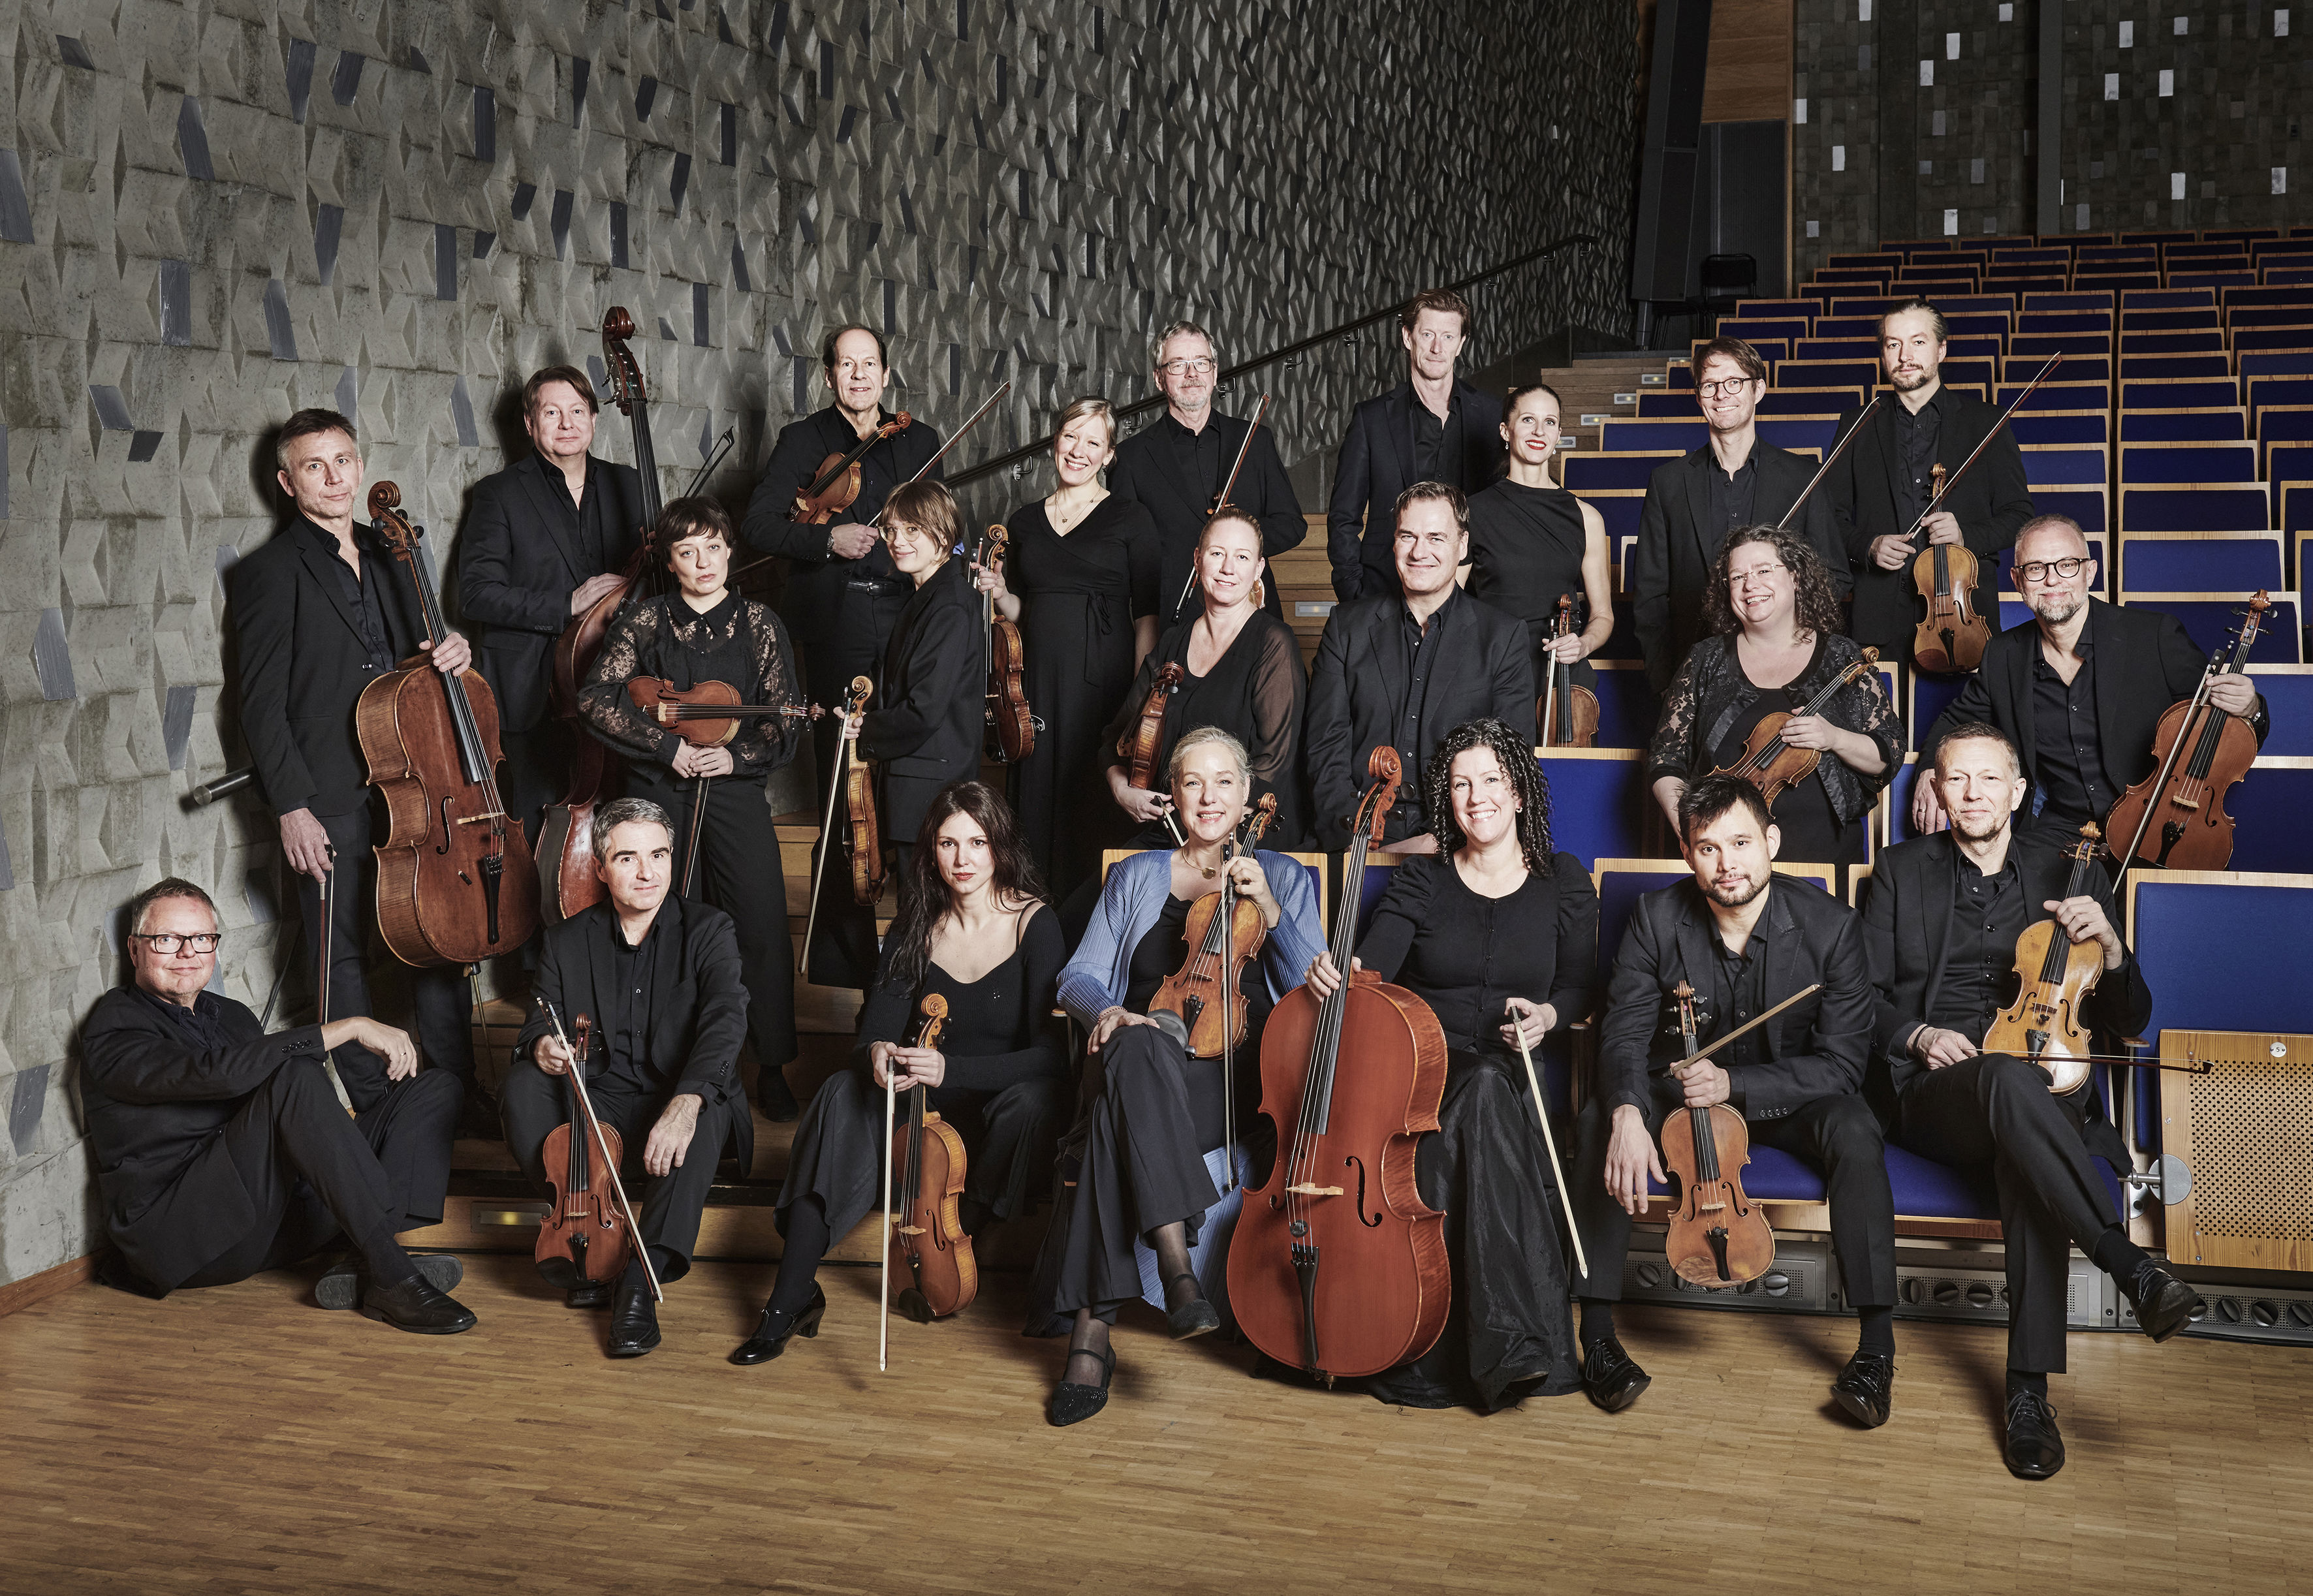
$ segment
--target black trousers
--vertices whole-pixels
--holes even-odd
[[[330,936],[330,1017],[367,1016],[373,1014],[365,969],[370,932],[374,925],[377,871],[373,845],[381,836],[378,811],[367,806],[347,814],[318,816],[336,853]],[[416,1040],[427,1063],[471,1084],[474,1073],[471,1035],[471,997],[464,966],[415,967],[409,971]],[[380,1100],[386,1085],[383,1058],[350,1042],[332,1055],[356,1109],[366,1109]],[[309,959],[317,959],[321,942],[321,884],[300,873],[295,879]]]
[[[573,734],[568,722],[551,715],[529,731],[515,733],[501,729],[500,741],[505,758],[500,775],[500,790],[508,812],[520,820],[529,841],[535,846],[545,807],[566,797],[569,779]]]
[[[458,1076],[435,1068],[384,1087],[375,1103],[347,1118],[321,1069],[292,1060],[249,1097],[198,1157],[229,1159],[257,1209],[257,1220],[245,1234],[183,1280],[187,1287],[231,1284],[308,1257],[342,1232],[358,1246],[393,1232],[438,1222],[443,1213],[452,1144],[464,1087]]]
[[[1026,1211],[1039,1188],[1048,1182],[1066,1109],[1067,1083],[1057,1078],[1020,1081],[991,1093],[943,1087],[932,1090],[929,1106],[955,1127],[966,1148],[965,1196],[1001,1220]],[[783,1234],[787,1208],[805,1195],[820,1197],[831,1238],[840,1239],[874,1209],[881,1196],[884,1094],[866,1071],[847,1067],[824,1082],[807,1107],[795,1134],[787,1172],[778,1200]],[[897,1107],[904,1123],[905,1099]]]
[[[809,699],[831,710],[839,706],[853,678],[863,675],[875,680],[884,651],[911,590],[905,577],[887,579],[847,578],[814,586],[814,592],[831,595],[834,612],[823,617],[790,617],[791,630],[805,642],[801,666]],[[836,758],[841,722],[831,715],[812,724],[817,794],[823,806]]]
[[[1783,1118],[1747,1120],[1750,1141],[1785,1152],[1812,1163],[1825,1177],[1834,1241],[1849,1302],[1858,1308],[1892,1307],[1896,1300],[1893,1197],[1885,1165],[1882,1129],[1860,1094],[1844,1093],[1816,1098]],[[1620,1302],[1631,1217],[1605,1190],[1604,1169],[1612,1125],[1603,1099],[1587,1101],[1577,1122],[1572,1198],[1591,1272],[1576,1277],[1576,1295],[1587,1300]],[[1662,1124],[1684,1100],[1677,1083],[1666,1076],[1654,1081],[1655,1097],[1642,1108],[1649,1131],[1659,1143]]]
[[[2010,1307],[2009,1367],[2026,1372],[2059,1372],[2065,1369],[2069,1259],[2072,1244],[2089,1253],[2118,1218],[2080,1133],[2087,1116],[2088,1088],[2061,1098],[2048,1091],[2046,1075],[2034,1065],[2007,1055],[1979,1055],[1949,1066],[1922,1073],[1909,1082],[1898,1096],[1889,1140],[1923,1156],[1956,1165],[1990,1165],[1999,1195]]]
[[[703,1102],[684,1162],[662,1177],[646,1176],[641,1157],[650,1131],[674,1094],[671,1090],[638,1092],[629,1083],[606,1076],[588,1079],[591,1100],[603,1127],[616,1132],[622,1144],[621,1181],[634,1207],[643,1243],[672,1255],[673,1260],[659,1269],[663,1285],[689,1273],[703,1212],[723,1153],[732,1136],[732,1114],[746,1111],[744,1103]],[[556,1126],[574,1123],[575,1097],[564,1078],[547,1074],[528,1058],[513,1065],[499,1092],[501,1114],[507,1144],[526,1177],[544,1187],[556,1173],[545,1169],[542,1147]]]
[[[789,933],[785,881],[776,829],[761,778],[723,777],[708,780],[695,873],[688,896],[722,909],[734,919],[749,1002],[749,1028],[760,1068],[777,1071],[796,1057],[793,945]],[[678,877],[690,848],[693,820],[699,817],[696,781],[675,779],[664,767],[629,765],[626,793],[660,803],[675,820],[674,859]]]

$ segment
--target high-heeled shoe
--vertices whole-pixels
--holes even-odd
[[[1183,1340],[1218,1329],[1221,1322],[1216,1308],[1202,1294],[1200,1282],[1192,1273],[1184,1271],[1172,1276],[1165,1284],[1168,1293],[1172,1285],[1187,1279],[1196,1290],[1196,1293],[1176,1309],[1168,1309],[1166,1318],[1169,1334],[1176,1340]]]
[[[1069,1350],[1069,1357],[1082,1354],[1099,1356],[1104,1368],[1100,1386],[1095,1386],[1063,1381],[1054,1388],[1048,1408],[1048,1423],[1056,1427],[1066,1426],[1092,1417],[1105,1407],[1115,1366],[1115,1355],[1113,1344],[1095,1355],[1088,1348]]]
[[[732,1364],[750,1367],[781,1356],[792,1337],[798,1334],[807,1338],[815,1337],[828,1304],[822,1287],[815,1284],[813,1299],[802,1311],[791,1316],[776,1313],[767,1302],[757,1330],[729,1355]],[[778,1320],[785,1319],[788,1321],[784,1329],[778,1328]]]

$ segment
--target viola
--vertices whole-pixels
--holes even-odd
[[[1546,670],[1545,693],[1536,710],[1541,745],[1545,747],[1587,748],[1595,746],[1600,718],[1599,703],[1593,690],[1571,683],[1570,666],[1551,656]],[[1558,601],[1550,636],[1552,645],[1573,633],[1571,595],[1562,593]]]
[[[583,1283],[601,1284],[617,1280],[633,1257],[643,1257],[655,1297],[660,1294],[655,1270],[650,1269],[646,1250],[636,1246],[637,1228],[618,1173],[623,1154],[622,1137],[597,1118],[584,1079],[591,1042],[591,1022],[585,1014],[574,1017],[571,1062],[564,1078],[568,1118],[548,1133],[541,1156],[554,1192],[553,1201],[541,1225],[533,1256],[542,1276],[554,1287],[567,1291]],[[540,999],[559,1038],[561,1027],[550,1004]]]
[[[354,718],[372,784],[384,795],[390,818],[389,837],[377,847],[377,915],[381,934],[396,956],[409,965],[470,964],[520,947],[538,927],[539,883],[525,833],[506,810],[496,776],[502,756],[495,697],[482,675],[469,669],[453,681],[423,657],[373,680],[360,693]],[[380,480],[366,499],[379,537],[411,573],[428,640],[437,646],[449,632],[423,534],[401,513],[397,484]]]
[[[2075,1091],[2087,1080],[2093,1059],[2089,1035],[2079,1021],[2080,1005],[2096,986],[2104,969],[2104,946],[2095,940],[2073,943],[2057,921],[2049,919],[2028,925],[2018,939],[2015,968],[2021,983],[2016,1001],[1994,1019],[1980,1046],[1984,1054],[2005,1054],[2028,1061],[2047,1074],[2051,1092],[2061,1095]],[[2081,826],[2080,841],[2066,852],[2071,862],[2065,899],[2089,894],[2091,874],[2105,850],[2095,821]]]
[[[818,720],[825,712],[817,705],[751,705],[741,703],[738,688],[719,680],[707,680],[690,688],[677,688],[671,680],[637,676],[627,682],[630,702],[649,719],[694,746],[711,747],[727,744],[734,738],[742,720],[770,718]]]
[[[872,907],[879,901],[888,874],[875,798],[874,762],[859,758],[855,751],[845,777],[845,798],[849,829],[848,844],[853,899],[860,907]]]
[[[1156,767],[1162,743],[1163,728],[1169,698],[1179,690],[1186,673],[1179,662],[1167,662],[1156,670],[1139,717],[1129,732],[1119,739],[1116,752],[1127,764],[1129,785],[1142,790],[1155,790],[1156,781]]]
[[[985,635],[983,660],[986,682],[987,756],[1000,762],[1017,763],[1034,750],[1037,723],[1021,688],[1025,653],[1018,625],[997,609],[992,593],[982,593]],[[1000,523],[989,526],[978,555],[979,565],[1000,573],[1007,557],[1008,529]]]
[[[1779,711],[1761,717],[1746,740],[1746,755],[1730,765],[1716,768],[1711,774],[1740,776],[1758,788],[1770,811],[1782,794],[1803,782],[1819,767],[1819,750],[1798,749],[1782,741],[1781,730],[1795,715]],[[1801,716],[1818,715],[1842,688],[1875,670],[1878,652],[1867,646],[1860,658],[1818,691],[1796,713]]]
[[[2130,837],[2129,847],[2118,857],[2124,865],[2140,857],[2160,868],[2223,870],[2230,864],[2234,821],[2224,808],[2227,792],[2253,767],[2259,745],[2249,724],[2207,701],[2209,686],[2216,675],[2243,672],[2261,624],[2271,606],[2269,593],[2261,590],[2245,606],[2230,650],[2219,649],[2193,698],[2171,706],[2159,718],[2153,739],[2154,773],[2127,789],[2104,822],[2108,835]]]
[[[1250,1019],[1244,1005],[1231,999],[1240,989],[1244,969],[1264,943],[1267,925],[1257,904],[1236,896],[1225,879],[1224,890],[1197,898],[1184,917],[1183,939],[1190,951],[1180,968],[1165,978],[1147,1004],[1147,1013],[1171,1013],[1181,1019],[1187,1033],[1189,1057],[1209,1058],[1244,1044]],[[1278,810],[1275,794],[1263,794],[1247,820],[1244,840],[1230,838],[1224,852],[1231,859],[1257,846]]]
[[[1445,1327],[1452,1286],[1440,1214],[1421,1203],[1413,1159],[1420,1134],[1435,1130],[1447,1073],[1446,1043],[1436,1016],[1415,994],[1354,968],[1362,878],[1369,847],[1377,844],[1402,778],[1398,757],[1385,744],[1371,754],[1330,943],[1332,960],[1346,978],[1332,995],[1320,999],[1306,984],[1286,995],[1271,1014],[1261,1046],[1262,1111],[1277,1128],[1279,1153],[1265,1184],[1246,1193],[1227,1265],[1229,1300],[1241,1329],[1261,1351],[1326,1383],[1389,1369],[1427,1352]]]
[[[1760,1277],[1773,1263],[1776,1246],[1771,1225],[1743,1188],[1740,1170],[1749,1162],[1747,1127],[1742,1116],[1725,1102],[1700,1110],[1681,1107],[1666,1118],[1660,1136],[1666,1166],[1671,1174],[1676,1199],[1666,1241],[1666,1258],[1680,1278],[1709,1289],[1732,1288]],[[1699,1057],[1693,987],[1683,979],[1674,990],[1684,1057],[1690,1062]]]
[[[873,428],[848,452],[828,454],[815,469],[808,481],[799,487],[790,513],[790,519],[801,524],[828,524],[857,501],[862,486],[862,463],[865,454],[876,444],[907,429],[911,424],[911,416],[903,410]]]
[[[797,973],[807,974],[809,954],[829,855],[835,850],[835,808],[840,800],[847,804],[847,833],[854,899],[862,905],[872,906],[880,896],[884,873],[881,842],[873,787],[873,763],[858,758],[853,737],[840,738],[838,759],[828,789]],[[863,713],[874,687],[866,676],[854,677],[840,712],[846,722]]]
[[[919,1083],[906,1090],[906,1119],[890,1141],[886,1211],[891,1219],[885,1254],[885,1302],[915,1322],[925,1323],[959,1312],[976,1297],[978,1276],[972,1240],[961,1227],[960,1199],[966,1185],[967,1154],[958,1132],[928,1107],[928,1088]],[[923,996],[919,1006],[919,1023],[911,1048],[936,1048],[948,1013],[945,998],[933,992]]]
[[[1962,544],[1933,544],[1914,557],[1911,570],[1914,585],[1926,606],[1925,617],[1915,625],[1913,662],[1923,671],[1942,675],[1976,670],[1992,634],[1990,623],[1974,606],[1980,565],[1975,555]],[[1941,498],[1946,469],[1939,461],[1931,470],[1931,501]]]

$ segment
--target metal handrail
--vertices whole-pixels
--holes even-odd
[[[1218,384],[1343,338],[1368,326],[1400,315],[1406,300],[1400,298],[1381,309],[1221,371],[1217,380]],[[1578,246],[1594,246],[1599,241],[1595,234],[1579,233],[1563,237],[1504,262],[1443,285],[1449,291],[1457,292],[1562,250]],[[944,478],[951,489],[1050,452],[1051,440],[1045,437]],[[1114,409],[1113,414],[1119,421],[1161,407],[1166,401],[1160,393]]]

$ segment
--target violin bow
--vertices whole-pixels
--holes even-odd
[[[1255,435],[1262,425],[1272,397],[1265,392],[1262,397],[1254,417],[1240,446],[1227,478],[1209,516],[1232,506],[1231,495]],[[1192,558],[1192,570],[1174,609],[1176,615],[1187,603],[1197,584],[1197,571]]]
[[[1881,402],[1881,396],[1875,392],[1860,414],[1856,422],[1843,437],[1838,440],[1793,504],[1776,524],[1778,531],[1785,530],[1869,422]]]
[[[1539,1085],[1537,1071],[1523,1031],[1523,1019],[1513,1007],[1507,1009],[1528,1078],[1530,1089],[1561,1200],[1558,1206],[1563,1213],[1580,1276],[1587,1280],[1589,1276],[1587,1259],[1572,1209],[1563,1199],[1567,1189],[1549,1116]]]
[[[1781,1013],[1821,990],[1822,983],[1809,984],[1753,1019],[1729,1031],[1681,1061],[1681,1068],[1700,1062],[1740,1037],[1763,1025]]]
[[[584,1134],[592,1137],[629,1232],[635,1256],[641,1260],[655,1302],[664,1302],[664,1289],[649,1258],[648,1247],[641,1235],[639,1226],[619,1175],[616,1160],[611,1159],[584,1079],[585,1060],[577,1057],[570,1046],[552,1002],[541,996],[537,1001],[546,1013],[557,1038],[572,1056],[567,1074],[587,1123]]]
[[[1919,535],[1928,517],[1937,513],[1956,487],[1958,481],[2006,426],[2014,414],[2060,364],[2064,355],[2060,352],[2055,354],[2018,395],[1999,415],[1992,425],[1956,469],[1949,473],[1943,485],[1913,526],[1903,536],[1907,542]]]
[[[1222,976],[1219,1009],[1223,1047],[1221,1058],[1224,1091],[1224,1157],[1227,1173],[1222,1196],[1236,1188],[1236,1140],[1235,1136],[1233,1004],[1235,981],[1229,978],[1233,951],[1235,896],[1233,877],[1229,868],[1239,853],[1235,832],[1225,847],[1218,913],[1222,934],[1219,969]]]
[[[895,1119],[896,1087],[888,1060],[885,1065],[885,1109],[883,1141],[880,1147],[883,1167],[883,1199],[881,1205],[881,1286],[879,1292],[879,1331],[878,1361],[879,1372],[887,1371],[889,1338],[891,1211],[893,1190],[893,1141]]]
[[[924,478],[941,460],[1008,393],[1011,384],[1007,379],[990,395],[917,471],[902,486],[910,485]],[[880,509],[868,524],[879,527],[884,512]]]
[[[320,887],[320,933],[318,956],[316,1025],[325,1027],[330,1022],[330,984],[334,889],[334,846],[328,847],[329,868],[323,874]],[[349,1118],[356,1117],[356,1112],[337,1068],[333,1057],[325,1050],[322,1055],[323,1070],[337,1098]]]
[[[807,975],[809,954],[828,855],[833,847],[832,820],[837,802],[846,789],[849,763],[853,755],[853,739],[839,731],[839,757],[831,776],[818,855],[814,865],[805,933],[798,957],[797,974]],[[855,677],[850,691],[856,693],[867,680],[863,677]],[[852,712],[847,693],[846,707],[836,712],[848,720]],[[861,694],[858,706],[864,709],[866,695]]]

